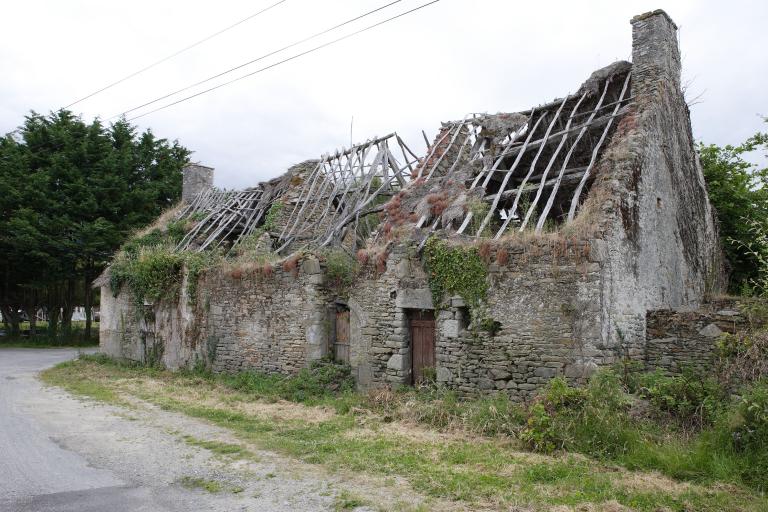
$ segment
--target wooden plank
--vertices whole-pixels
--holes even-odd
[[[578,101],[574,107],[567,121],[563,136],[555,151],[551,157],[543,173],[541,180],[541,185],[538,189],[533,201],[529,208],[523,221],[521,224],[520,231],[524,230],[533,212],[534,212],[543,190],[543,186],[549,171],[553,165],[559,153],[562,149],[567,139],[568,130],[572,121],[572,116],[577,112],[579,107],[588,94],[585,92]]]
[[[585,124],[579,132],[575,140],[571,146],[565,157],[556,181],[553,186],[541,215],[538,220],[535,230],[536,233],[541,233],[554,201],[566,168],[575,149],[586,131],[588,126],[593,120],[597,112],[600,108],[604,100],[610,85],[610,79],[606,79],[603,91],[594,109]]]
[[[621,100],[625,95],[631,76],[631,71],[625,79],[620,96],[620,100],[615,107],[610,121],[605,127],[598,142],[593,150],[589,164],[576,189],[572,198],[567,219],[570,221],[574,220],[575,213],[582,190],[596,161],[598,153],[610,129],[613,120],[621,106]]]
[[[459,134],[464,126],[464,121],[462,123],[456,126],[456,130],[449,143],[440,156],[437,161],[432,167],[431,171],[429,173],[425,178],[425,180],[429,180],[441,163],[442,161],[449,152],[456,140]]]
[[[493,239],[499,239],[516,213],[517,207],[525,185],[532,175],[535,169],[535,167],[550,136],[550,134],[561,114],[567,100],[567,97],[560,105],[548,127],[539,145],[539,148],[529,168],[528,172],[518,187],[516,196],[507,218],[498,231]]]
[[[546,117],[546,113],[545,113],[539,117],[534,125],[529,131],[522,149],[518,154],[515,160],[504,177],[501,185],[486,216],[474,236],[479,237],[492,218],[495,213],[501,198],[501,196],[506,187],[509,180],[516,169],[524,154],[527,146],[537,129],[541,121]],[[529,123],[534,118],[532,113]]]

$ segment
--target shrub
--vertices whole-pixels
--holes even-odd
[[[761,452],[765,453],[768,449],[768,381],[761,381],[745,389],[737,405],[737,417],[734,422],[733,433],[734,443],[736,447],[744,451]]]
[[[726,393],[715,379],[694,372],[686,369],[681,375],[675,376],[666,375],[660,371],[646,374],[642,377],[641,386],[639,390],[640,395],[649,400],[651,404],[658,413],[666,413],[679,422],[682,426],[697,428],[707,425],[711,425],[722,411],[726,397]]]
[[[339,293],[344,293],[353,282],[355,273],[357,272],[356,262],[342,250],[332,250],[324,253],[324,257],[326,262],[326,274],[329,280],[329,285]]]
[[[184,260],[184,256],[172,252],[168,247],[153,246],[141,248],[135,258],[123,253],[115,259],[110,270],[111,287],[114,294],[118,293],[124,284],[128,286],[137,304],[142,304],[174,297],[178,294]]]
[[[165,241],[165,237],[159,229],[155,229],[144,235],[132,238],[123,245],[122,251],[127,257],[132,258],[137,257],[141,249],[149,247],[162,245]]]
[[[561,448],[563,444],[563,440],[555,426],[553,417],[546,409],[543,403],[539,402],[532,405],[528,412],[528,416],[525,429],[520,433],[520,438],[531,450],[543,453],[551,453],[556,449]]]
[[[166,235],[170,242],[174,245],[176,245],[182,241],[187,232],[187,226],[186,221],[180,220],[169,222],[166,228]]]
[[[362,267],[366,266],[369,260],[369,255],[368,251],[364,249],[357,250],[356,257],[359,265]]]
[[[487,264],[491,263],[491,258],[492,246],[488,241],[484,241],[479,244],[478,253],[481,259]]]
[[[356,387],[349,365],[326,358],[311,363],[309,368],[302,369],[296,376],[284,380],[281,392],[282,396],[289,400],[300,402],[326,397],[335,394],[352,391]]]
[[[382,249],[377,255],[376,260],[376,273],[380,275],[386,271],[388,257],[389,255],[386,249]]]
[[[295,254],[290,257],[286,259],[282,262],[282,268],[285,273],[290,272],[295,278],[298,274],[298,263],[301,256],[300,254]]]
[[[604,369],[593,375],[586,388],[571,387],[561,376],[551,380],[529,409],[526,425],[519,437],[533,450],[548,453],[557,449],[566,449],[600,457],[615,457],[628,451],[638,441],[634,426],[627,415],[629,399],[624,392],[619,378],[612,370]]]
[[[717,344],[717,373],[722,382],[729,388],[733,389],[745,384],[757,381],[768,377],[768,331],[761,329],[761,330],[744,333],[723,335]]]
[[[311,363],[309,367],[301,370],[297,375],[288,377],[276,374],[268,374],[252,371],[239,373],[234,375],[221,377],[222,382],[231,388],[256,395],[265,398],[290,400],[296,402],[315,402],[336,395],[352,391],[354,387],[354,380],[349,366],[329,359],[322,359]]]
[[[580,409],[584,404],[588,397],[586,390],[582,388],[571,387],[563,377],[557,377],[549,381],[545,389],[541,400],[548,411],[554,412],[561,411],[565,409]]]
[[[507,249],[501,246],[497,251],[496,256],[496,263],[500,266],[504,266],[508,263],[509,259],[509,253]]]

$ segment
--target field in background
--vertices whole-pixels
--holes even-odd
[[[84,336],[85,321],[72,321],[72,329],[70,333],[66,335],[60,333],[55,337],[50,336],[48,332],[48,323],[45,321],[39,321],[36,325],[37,334],[34,336],[29,335],[30,327],[29,322],[21,322],[20,327],[22,335],[10,337],[2,328],[0,323],[0,348],[44,348],[67,347],[92,347],[99,345],[99,322],[92,322],[92,333],[90,337]]]

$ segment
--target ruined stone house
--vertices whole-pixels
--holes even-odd
[[[408,384],[426,377],[462,392],[500,390],[523,399],[558,374],[579,381],[598,368],[628,357],[654,367],[675,368],[682,355],[675,341],[649,325],[658,310],[695,309],[724,284],[717,230],[692,138],[689,114],[680,85],[681,66],[676,26],[665,12],[656,11],[633,18],[632,63],[620,61],[594,72],[575,93],[522,112],[466,115],[462,120],[444,123],[425,155],[415,155],[396,132],[295,166],[277,178],[241,192],[212,189],[212,169],[198,165],[185,169],[183,206],[175,215],[191,225],[176,251],[236,253],[245,246],[263,256],[239,266],[222,264],[195,276],[196,286],[188,287],[189,272],[175,299],[137,306],[125,289],[114,290],[102,279],[101,350],[111,355],[141,360],[156,348],[166,366],[176,368],[204,361],[217,371],[255,370],[290,374],[327,355],[349,362],[360,386]],[[467,287],[435,287],[438,272],[425,255],[432,249],[463,252],[482,279],[479,296]],[[338,255],[357,260],[354,269],[341,277],[333,266]]]

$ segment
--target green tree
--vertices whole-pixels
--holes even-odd
[[[730,281],[732,292],[744,291],[760,275],[760,261],[749,247],[755,236],[755,224],[768,224],[768,170],[745,160],[746,155],[758,150],[768,150],[768,133],[757,133],[738,146],[699,145],[699,151],[710,200],[717,212],[720,228],[720,235],[731,272]]]
[[[69,332],[74,306],[84,304],[87,312],[86,335],[90,335],[90,306],[93,302],[92,282],[132,231],[147,224],[179,199],[181,191],[181,169],[188,159],[189,151],[177,143],[157,138],[149,131],[139,134],[135,128],[122,119],[106,128],[98,119],[89,124],[66,110],[44,116],[31,111],[18,131],[0,140],[0,308],[12,331],[18,331],[18,310],[33,312],[42,307],[48,311],[52,333],[60,326],[64,334]]]

